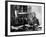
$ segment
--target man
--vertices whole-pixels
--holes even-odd
[[[33,20],[32,18],[33,22],[33,30],[37,30],[35,29],[40,25],[39,22],[39,21],[36,17],[36,15],[34,11],[32,14],[33,16]]]

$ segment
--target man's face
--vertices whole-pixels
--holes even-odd
[[[34,13],[32,13],[32,17],[35,17],[37,15]]]

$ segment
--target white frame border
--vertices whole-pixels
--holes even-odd
[[[44,4],[40,4],[30,3],[24,3],[12,2],[8,2],[8,35],[15,35],[26,34],[33,34],[40,33],[44,33]],[[43,15],[42,20],[42,30],[40,31],[33,31],[29,32],[31,31],[23,32],[10,32],[10,5],[31,5],[42,6],[42,17]]]

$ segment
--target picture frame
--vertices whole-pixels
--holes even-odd
[[[5,36],[24,36],[24,35],[40,35],[40,34],[45,34],[45,3],[42,3],[42,2],[25,2],[25,1],[5,1]],[[35,9],[34,8],[36,8],[36,11],[38,11],[39,9],[41,9],[41,12],[42,14],[41,14],[41,17],[42,17],[42,24],[41,24],[42,30],[41,31],[32,31],[30,32],[30,30],[29,31],[22,32],[20,31],[20,32],[13,31],[11,30],[11,12],[13,11],[11,9],[12,7],[11,6],[13,5],[13,7],[15,7],[15,5],[19,5],[19,6],[22,5],[22,6],[25,5],[25,6],[32,6],[33,9],[32,11],[35,11]],[[36,8],[38,6],[38,8]],[[36,7],[33,6],[36,6]],[[13,8],[14,9],[14,8]],[[38,8],[39,8],[39,9]],[[17,9],[18,10],[18,9]],[[38,10],[37,10],[38,9]],[[41,19],[41,18],[40,19]]]

